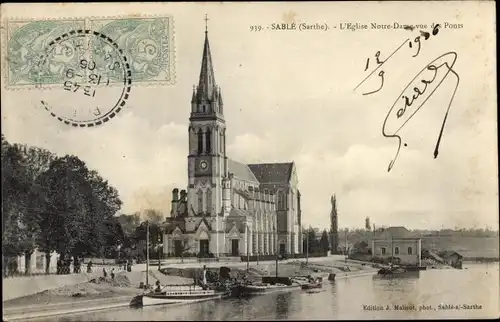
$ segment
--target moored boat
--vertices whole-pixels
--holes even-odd
[[[419,277],[420,270],[408,270],[404,268],[400,267],[393,267],[391,268],[381,268],[374,277],[383,278],[396,278],[415,277]]]
[[[297,289],[300,289],[301,285],[297,284],[288,285],[279,283],[274,284],[264,283],[250,283],[246,284],[241,284],[239,288],[240,295],[246,295],[265,294],[280,291],[285,291]]]
[[[314,278],[310,276],[308,276],[305,283],[300,283],[303,290],[308,290],[313,289],[322,288],[323,277],[318,277]]]
[[[266,277],[262,277],[262,282],[258,283],[252,282],[243,283],[239,285],[239,295],[247,295],[264,294],[281,291],[289,291],[299,289],[301,288],[300,284],[290,278],[286,277],[272,277],[268,276]]]
[[[143,306],[160,305],[179,303],[188,303],[220,299],[229,295],[227,291],[204,289],[198,286],[189,285],[191,286],[184,286],[166,287],[160,292],[152,292],[140,295],[140,301],[139,305]]]
[[[316,283],[316,282],[314,283],[305,284],[301,285],[301,287],[304,291],[305,290],[315,289],[322,288],[322,284],[320,283]]]

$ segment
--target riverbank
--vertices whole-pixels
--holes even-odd
[[[43,291],[38,293],[9,300],[3,302],[4,312],[4,316],[10,316],[19,314],[21,312],[38,312],[43,313],[50,312],[78,310],[82,308],[92,309],[94,307],[100,307],[107,308],[107,306],[115,307],[117,305],[128,305],[133,297],[144,292],[139,287],[140,283],[146,281],[146,271],[141,271],[123,272],[116,273],[115,279],[99,277],[86,282],[71,285],[67,285],[60,287]],[[153,284],[158,280],[163,284],[177,284],[192,283],[192,280],[188,280],[177,276],[167,276],[160,273],[150,271],[148,279],[149,284]]]
[[[143,292],[139,285],[146,282],[146,270],[140,271],[141,267],[135,267],[136,271],[128,272],[122,271],[117,273],[115,279],[99,277],[94,278],[87,282],[68,285],[3,302],[4,310],[4,318],[11,320],[18,319],[26,320],[31,318],[75,313],[94,310],[104,310],[128,305],[133,297]],[[376,269],[364,263],[340,260],[341,257],[333,256],[306,260],[294,260],[280,261],[278,265],[278,276],[310,275],[326,277],[331,273],[335,273],[338,278],[361,276],[375,273]],[[150,267],[148,278],[148,283],[152,286],[158,279],[162,285],[169,284],[193,284],[193,276],[201,274],[203,263],[174,265],[164,268],[161,272],[157,271],[157,267]],[[230,267],[232,276],[239,279],[245,276],[251,280],[260,281],[263,276],[274,276],[276,272],[276,261],[267,261],[258,263],[254,262],[248,264],[249,268],[247,271],[247,263],[207,263],[208,269],[218,273],[220,266]]]

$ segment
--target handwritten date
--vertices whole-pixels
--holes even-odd
[[[440,26],[439,24],[436,24],[433,29],[431,33],[424,31],[420,31],[420,36],[415,37],[414,39],[407,39],[393,52],[384,60],[381,60],[381,50],[377,51],[374,57],[375,57],[376,68],[361,82],[356,86],[355,90],[360,86],[377,70],[385,63],[397,52],[406,44],[408,43],[408,47],[411,48],[415,47],[415,53],[411,56],[414,58],[418,56],[420,52],[421,48],[421,40],[422,36],[426,41],[432,36],[438,35]],[[373,91],[367,92],[362,95],[370,95],[379,92],[383,88],[384,82],[385,71],[382,71],[377,74],[379,75],[381,84],[379,88]],[[370,65],[370,58],[367,58],[365,66],[365,71],[367,71]]]

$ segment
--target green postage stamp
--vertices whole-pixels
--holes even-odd
[[[175,61],[174,22],[172,16],[133,16],[135,17],[99,18],[76,18],[64,20],[10,20],[5,22],[5,38],[4,46],[6,61],[4,62],[5,84],[7,88],[27,88],[35,86],[47,87],[60,86],[65,72],[72,67],[76,69],[83,59],[90,61],[105,57],[109,50],[104,42],[90,40],[85,43],[64,42],[64,46],[50,46],[59,38],[69,34],[85,30],[95,32],[106,36],[116,44],[129,63],[130,77],[133,85],[167,85],[175,83]],[[110,69],[107,74],[107,85],[119,85],[123,83],[123,77]],[[50,48],[51,52],[46,52]]]

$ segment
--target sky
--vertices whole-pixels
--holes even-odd
[[[116,118],[102,126],[89,129],[68,127],[53,118],[37,104],[43,96],[55,102],[62,99],[60,89],[41,90],[37,88],[7,90],[2,74],[2,132],[10,142],[24,143],[48,149],[59,155],[76,154],[118,189],[124,203],[121,212],[128,214],[153,208],[169,214],[172,188],[186,189],[187,181],[188,123],[192,87],[198,82],[204,38],[205,14],[209,16],[208,29],[216,82],[222,89],[227,127],[227,156],[243,163],[295,162],[301,191],[303,224],[329,229],[330,198],[335,193],[340,227],[363,227],[366,216],[377,226],[404,226],[415,229],[486,227],[498,229],[498,192],[494,5],[488,2],[452,3],[353,3],[347,3],[155,4],[34,4],[32,19],[97,16],[157,15],[173,15],[175,23],[175,85],[133,84],[127,106]],[[405,142],[391,171],[386,171],[397,150],[398,140],[382,136],[382,126],[391,106],[412,78],[435,58],[449,51],[457,52],[457,60],[453,67],[460,81],[447,118],[438,157],[434,160],[433,152],[445,113],[456,83],[456,77],[451,74],[399,133]],[[421,41],[420,53],[414,57],[417,44],[403,46],[391,59],[358,89],[353,90],[376,66],[375,52],[380,51],[380,58],[385,59],[406,39],[419,36],[419,30],[340,30],[340,23],[370,24],[374,22],[380,24],[462,24],[461,28],[441,28],[437,35]],[[250,26],[262,26],[291,21],[328,25],[328,31],[251,31]],[[26,8],[21,5],[2,6],[2,17],[26,17]],[[379,70],[385,71],[383,89],[373,95],[362,95],[380,87]],[[388,132],[393,131],[398,125],[393,113],[388,122]],[[367,57],[371,63],[365,72]],[[2,64],[7,63],[2,51]]]

